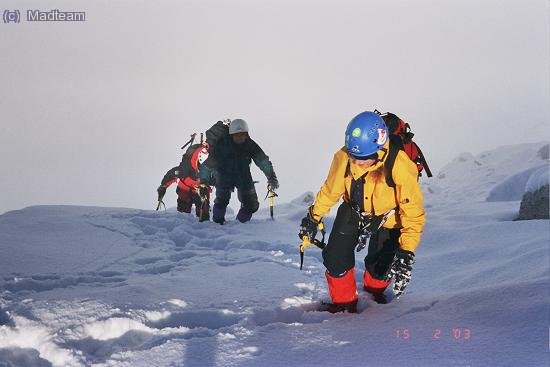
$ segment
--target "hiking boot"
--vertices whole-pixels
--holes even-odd
[[[225,222],[225,218],[226,207],[222,207],[217,205],[218,204],[214,204],[212,214],[213,212],[212,218],[213,222],[223,225]]]
[[[380,291],[376,291],[376,292],[371,289],[364,286],[364,290],[373,296],[373,299],[376,303],[381,304],[385,304],[389,303],[388,299],[384,292],[384,290]]]
[[[209,221],[210,219],[209,215],[204,215],[201,217],[199,217],[199,222]]]
[[[355,300],[350,302],[344,303],[322,303],[322,311],[326,311],[332,313],[346,312],[351,313],[357,313],[357,306],[358,300]]]
[[[242,223],[246,222],[250,220],[252,216],[252,212],[244,208],[241,208],[238,213],[236,217],[237,220]]]
[[[209,206],[206,202],[202,205],[202,209],[201,207],[196,207],[196,215],[199,219],[199,222],[209,221],[210,219]]]
[[[191,213],[191,209],[193,204],[192,201],[185,201],[178,198],[177,201],[177,211],[181,213]]]
[[[373,296],[374,301],[379,304],[385,304],[389,303],[389,302],[385,294],[383,293],[374,293]]]

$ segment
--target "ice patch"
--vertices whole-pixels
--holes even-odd
[[[311,304],[312,302],[312,298],[303,296],[302,297],[298,296],[297,296],[289,298],[285,298],[281,305],[282,310],[283,309],[287,309],[292,307],[296,307],[307,304]]]
[[[131,319],[114,317],[106,320],[91,323],[82,327],[82,335],[85,337],[89,337],[98,340],[106,340],[118,338],[130,331],[141,331],[154,334],[155,330],[148,327],[140,322]]]
[[[153,321],[153,322],[162,320],[168,318],[171,314],[171,312],[167,311],[147,311],[145,312],[145,316],[149,321]]]
[[[550,180],[549,177],[550,165],[546,165],[541,167],[540,167],[535,171],[533,173],[529,178],[525,186],[525,192],[534,192],[538,190],[542,187],[549,184]]]
[[[255,356],[259,354],[259,348],[257,347],[252,346],[250,347],[245,347],[235,351],[235,354],[239,357],[250,357]]]
[[[232,340],[236,339],[236,336],[232,334],[228,333],[221,333],[217,334],[217,336],[218,339],[223,341]]]
[[[311,283],[298,283],[294,284],[296,287],[302,290],[313,291],[315,288],[315,284]]]
[[[183,308],[187,307],[187,303],[183,300],[179,299],[171,299],[167,302],[170,303],[176,306]]]

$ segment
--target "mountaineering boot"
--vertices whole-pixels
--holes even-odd
[[[321,311],[326,311],[332,313],[346,312],[351,313],[357,313],[357,305],[358,301],[357,299],[355,300],[350,302],[344,303],[322,303]]]
[[[391,280],[389,281],[382,280],[374,278],[367,269],[364,273],[363,282],[364,290],[372,294],[381,293],[385,292],[384,291],[391,282]]]
[[[245,208],[241,208],[238,213],[236,217],[237,220],[242,223],[246,222],[250,220],[252,216],[252,212],[251,212]]]
[[[332,302],[324,305],[327,307],[326,311],[333,313],[342,312],[357,313],[357,307],[358,297],[354,275],[354,268],[353,268],[337,276],[331,275],[327,270],[325,274],[328,284],[329,292]]]
[[[214,203],[213,210],[212,220],[216,223],[223,225],[225,222],[225,218],[226,207],[222,207]]]
[[[207,202],[206,201],[203,205],[202,203],[202,207],[197,209],[197,217],[199,218],[199,222],[208,221],[209,221],[210,217],[209,212],[209,206]]]
[[[183,200],[178,198],[177,201],[177,211],[183,213],[191,213],[191,210],[193,203],[192,201]]]
[[[385,304],[389,303],[388,299],[384,293],[383,292],[381,293],[372,293],[374,301],[379,304]]]
[[[374,278],[369,272],[368,270],[365,270],[363,281],[363,287],[365,291],[373,295],[374,301],[380,304],[387,304],[388,302],[384,292],[387,287],[392,281],[386,281]]]

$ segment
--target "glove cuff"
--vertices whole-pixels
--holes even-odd
[[[405,256],[415,256],[415,253],[412,251],[406,250],[399,247],[397,250],[397,254],[401,254]]]
[[[308,209],[308,218],[313,222],[317,224],[318,224],[321,222],[321,218],[320,220],[315,220],[315,218],[313,214],[313,205],[311,205]]]
[[[396,258],[405,262],[406,263],[411,265],[415,263],[415,256],[414,252],[399,248],[396,252]]]

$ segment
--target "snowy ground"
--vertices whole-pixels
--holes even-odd
[[[198,223],[196,218],[170,210],[161,212],[116,208],[56,206],[36,206],[0,215],[0,366],[426,366],[547,366],[549,362],[549,304],[548,292],[550,227],[548,220],[515,221],[520,201],[444,200],[444,193],[459,192],[438,182],[428,184],[435,193],[426,192],[428,220],[411,283],[404,296],[388,305],[377,305],[368,295],[361,293],[360,314],[331,314],[315,311],[320,301],[328,299],[319,250],[308,248],[303,272],[299,270],[297,226],[308,204],[303,197],[276,207],[276,221],[271,221],[266,210],[261,211],[246,225],[232,220],[223,227],[213,223]],[[523,171],[541,164],[537,162],[502,175],[493,186],[485,185],[485,193],[504,180]],[[471,182],[462,186],[462,194],[479,189]],[[357,269],[362,270],[364,251],[357,258]],[[458,174],[451,164],[446,175]],[[507,195],[499,188],[499,199]],[[357,271],[358,284],[363,271]],[[325,222],[331,227],[333,217]]]

